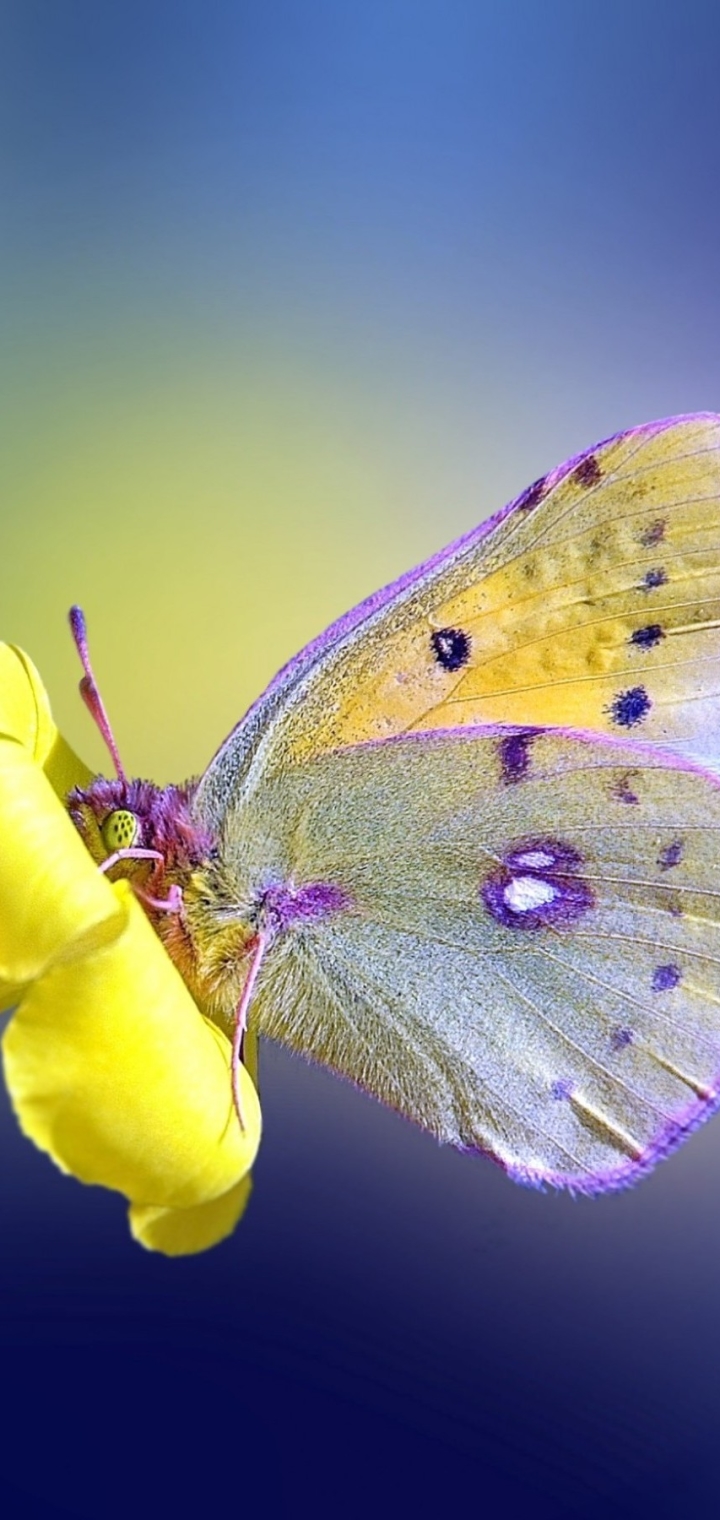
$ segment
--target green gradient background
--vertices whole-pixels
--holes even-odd
[[[719,156],[701,80],[711,75],[703,7],[690,7],[678,58],[673,8],[500,5],[252,5],[96,7],[29,3],[4,9],[5,240],[2,258],[2,632],[28,647],[44,672],[63,728],[96,766],[103,753],[73,695],[76,671],[62,618],[73,599],[86,607],[97,667],[129,770],[168,780],[202,768],[225,733],[282,662],[345,608],[489,513],[545,469],[610,432],[658,415],[720,404],[717,346],[717,196],[706,193]]]
[[[37,660],[67,738],[98,769],[107,761],[75,690],[79,672],[64,616],[74,600],[85,606],[97,672],[128,770],[165,782],[197,771],[278,667],[344,609],[493,511],[548,468],[614,430],[674,412],[720,408],[720,13],[709,3],[370,0],[168,3],[15,0],[0,7],[0,631]],[[147,1503],[226,1507],[255,1475],[262,1514],[297,1513],[298,1492],[312,1495],[316,1514],[508,1513],[556,1519],[686,1515],[716,1493],[720,1120],[708,1126],[634,1193],[590,1202],[526,1193],[479,1161],[447,1152],[335,1079],[268,1050],[263,1068],[264,1137],[251,1209],[232,1243],[191,1263],[152,1261],[128,1241],[118,1200],[60,1179],[2,1111],[0,1343],[14,1403],[2,1437],[7,1514],[126,1516],[135,1501],[132,1463],[145,1456]],[[162,1410],[180,1465],[153,1444]],[[219,1446],[239,1467],[206,1460]]]

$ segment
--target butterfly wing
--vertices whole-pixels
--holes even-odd
[[[702,414],[647,425],[614,437],[548,474],[492,520],[348,614],[290,663],[225,743],[200,784],[197,805],[206,821],[219,827],[233,795],[271,769],[366,740],[421,730],[492,723],[573,726],[650,741],[716,763],[720,755],[720,417]]]
[[[518,1179],[596,1191],[630,1182],[717,1107],[720,1078],[720,900],[716,887],[720,784],[648,747],[559,731],[506,730],[443,733],[361,746],[305,763],[265,781],[233,820],[223,856],[243,899],[258,902],[273,883],[315,884],[306,901],[335,908],[302,914],[278,936],[268,952],[250,1017],[260,1032],[332,1067],[447,1142],[488,1152]]]

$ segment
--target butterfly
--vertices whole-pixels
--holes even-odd
[[[103,868],[130,875],[162,939],[203,1009],[232,1032],[234,1070],[247,1027],[337,1071],[444,1142],[491,1156],[516,1180],[592,1193],[632,1183],[712,1113],[720,1101],[720,783],[710,767],[720,764],[720,416],[702,414],[652,423],[615,436],[551,471],[489,521],[355,608],[289,662],[227,738],[198,782],[162,790],[125,777],[91,669],[82,615],[74,610],[74,633],[85,667],[84,694],[112,749],[118,775],[70,796],[71,814]]]

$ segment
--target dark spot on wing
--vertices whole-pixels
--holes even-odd
[[[609,707],[604,709],[611,717],[614,723],[621,727],[629,728],[635,726],[644,720],[652,705],[651,700],[643,686],[636,686],[619,693],[615,697]]]
[[[434,632],[431,636],[431,645],[436,661],[447,671],[452,672],[456,671],[466,664],[470,656],[471,640],[468,634],[462,630],[451,628],[443,628]]]
[[[664,569],[660,567],[649,570],[640,583],[639,589],[644,590],[650,590],[661,586],[667,583],[667,575]]]
[[[663,541],[667,524],[665,519],[658,519],[643,529],[639,536],[639,542],[644,547],[652,547]]]
[[[578,485],[587,486],[597,484],[602,477],[602,471],[595,456],[591,454],[583,459],[573,471],[572,478]]]
[[[658,644],[665,636],[665,632],[660,624],[655,623],[635,629],[631,635],[628,641],[631,645],[637,646],[643,648],[651,648]]]
[[[517,782],[527,775],[530,765],[530,749],[536,734],[536,730],[527,730],[522,732],[512,733],[503,738],[499,744],[499,751],[502,779],[507,784],[512,784]]]
[[[670,869],[680,863],[683,857],[684,843],[683,839],[677,839],[659,852],[657,863],[662,870]]]
[[[614,1029],[610,1037],[610,1045],[612,1050],[617,1052],[625,1048],[632,1043],[633,1039],[632,1031],[623,1027]]]
[[[652,980],[652,990],[657,992],[674,989],[680,982],[682,973],[676,964],[665,964],[654,969]]]
[[[519,498],[516,505],[518,510],[529,511],[536,507],[543,497],[545,493],[546,483],[546,477],[543,476],[530,485]]]
[[[635,771],[625,771],[618,779],[611,789],[611,794],[619,801],[625,804],[634,805],[639,804],[639,796],[633,791],[631,783],[635,780],[639,773]]]
[[[571,1097],[573,1089],[573,1084],[569,1079],[565,1078],[553,1082],[551,1089],[551,1095],[554,1100],[559,1101],[566,1100]]]

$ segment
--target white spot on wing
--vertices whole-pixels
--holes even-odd
[[[503,896],[506,904],[513,912],[522,913],[535,910],[552,902],[557,894],[556,888],[546,881],[535,877],[518,876],[512,879],[505,888]]]
[[[555,857],[543,850],[530,850],[515,857],[515,863],[530,869],[546,869],[552,867],[555,862]]]

